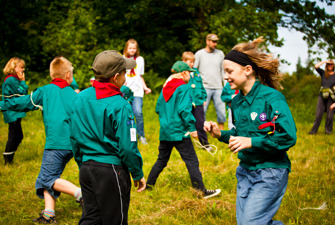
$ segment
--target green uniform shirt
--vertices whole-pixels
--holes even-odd
[[[195,124],[195,119],[192,113],[192,105],[191,98],[189,92],[189,87],[186,83],[177,88],[167,103],[163,97],[163,93],[161,92],[156,105],[156,112],[159,116],[160,126],[160,135],[159,140],[164,141],[180,141],[184,138],[189,138],[190,136],[185,133],[196,131]]]
[[[71,140],[73,147],[74,157],[80,168],[84,161],[92,160],[98,162],[123,166],[127,167],[134,180],[138,180],[144,177],[142,167],[143,163],[141,155],[137,147],[136,134],[135,135],[135,140],[131,140],[131,131],[136,130],[136,126],[132,109],[129,103],[119,95],[98,99],[96,97],[96,91],[94,87],[90,87],[79,93],[76,99],[71,117]]]
[[[32,104],[38,105],[43,107],[43,111],[42,111],[46,137],[45,149],[72,150],[72,147],[70,141],[69,118],[73,105],[74,99],[77,95],[71,87],[69,86],[61,88],[54,84],[48,84],[35,90],[32,95],[28,95],[17,98],[11,99],[4,102],[0,102],[1,110],[12,110],[16,111],[25,112],[34,110],[39,109]]]
[[[263,85],[258,81],[256,81],[251,90],[245,97],[241,92],[233,98],[232,103],[233,122],[236,128],[229,131],[221,131],[221,137],[218,139],[228,144],[230,136],[239,136],[250,137],[252,141],[252,148],[242,150],[238,152],[238,157],[240,160],[240,165],[245,168],[250,170],[254,170],[262,168],[288,168],[290,171],[291,164],[287,154],[288,149],[295,145],[297,137],[295,123],[285,98],[281,93],[274,89],[267,86]],[[278,116],[275,122],[275,132],[270,134],[274,127],[268,127],[263,129],[259,129],[259,125],[272,121],[276,114]]]
[[[191,72],[190,75],[190,79],[188,84],[190,89],[190,95],[192,99],[192,104],[194,104],[196,106],[203,105],[207,98],[207,93],[203,85],[203,82],[199,72],[198,69],[194,68],[192,68],[196,70],[196,72]]]
[[[130,103],[134,100],[134,96],[133,93],[130,88],[124,85],[120,88],[120,90],[122,93],[122,97]]]
[[[19,96],[7,97],[5,96],[10,96],[16,94],[22,95],[26,95],[28,92],[28,87],[25,82],[26,81],[21,81],[14,77],[8,77],[2,85],[2,100],[4,101],[7,99],[13,99],[18,97]],[[4,122],[8,123],[15,122],[18,118],[22,118],[26,116],[25,112],[5,111],[3,112]]]

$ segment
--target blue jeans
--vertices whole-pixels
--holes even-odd
[[[226,122],[226,117],[225,104],[221,99],[221,97],[222,89],[206,89],[207,94],[206,105],[205,104],[204,108],[205,116],[211,99],[213,99],[214,106],[216,110],[217,120],[218,123],[222,123]]]
[[[131,104],[133,111],[134,114],[136,119],[137,133],[140,137],[144,137],[145,136],[144,131],[144,125],[142,109],[143,105],[143,98],[141,97],[134,97],[134,99]]]
[[[238,165],[236,172],[236,177],[238,181],[237,188],[236,211],[237,225],[242,225],[280,225],[284,224],[280,221],[274,221],[272,219],[279,208],[287,187],[288,177],[288,169],[284,168],[269,168],[253,170],[248,170]]]
[[[64,170],[66,165],[71,159],[73,156],[72,150],[53,150],[45,149],[43,155],[41,169],[35,184],[36,193],[40,198],[44,198],[43,190],[47,190],[53,198],[58,198],[61,193],[56,191],[52,188],[56,179],[60,178],[60,177]]]

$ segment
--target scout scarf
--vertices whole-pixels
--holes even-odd
[[[184,84],[187,84],[181,79],[179,79],[175,78],[170,81],[164,86],[162,91],[163,95],[164,98],[167,103],[170,98],[171,98],[176,89],[180,86]]]
[[[61,88],[61,89],[66,87],[69,86],[69,85],[66,80],[60,78],[56,78],[52,80],[51,83],[52,84],[53,84]]]
[[[121,95],[121,93],[120,88],[119,88],[113,84],[109,83],[103,83],[96,80],[95,79],[92,85],[95,89],[96,91],[96,95],[97,99],[100,99],[110,97],[116,95]]]
[[[134,68],[132,70],[131,68],[129,75],[131,76],[129,77],[134,77],[136,75],[135,70],[135,68]],[[136,61],[136,56],[134,56],[134,60]],[[128,56],[127,58],[132,58]]]
[[[9,74],[11,75],[7,75],[5,78],[4,82],[5,82],[7,78],[12,77],[17,78],[15,79],[19,80],[19,77],[17,75]]]

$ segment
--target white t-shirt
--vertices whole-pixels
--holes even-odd
[[[125,85],[131,89],[134,94],[135,97],[143,97],[144,95],[144,91],[142,83],[141,76],[144,75],[144,61],[143,57],[139,56],[140,57],[136,57],[136,64],[137,64],[134,70],[135,74],[131,74],[131,70],[127,70],[126,75],[126,83]],[[134,57],[130,57],[133,58],[134,60]]]

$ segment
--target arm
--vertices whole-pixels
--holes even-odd
[[[183,85],[177,88],[183,88],[175,91],[179,91],[178,95],[178,113],[180,116],[180,117],[188,129],[189,132],[193,132],[196,131],[195,123],[196,121],[191,111],[192,110],[192,106],[191,97],[190,97],[188,85]]]
[[[4,87],[3,92],[5,96],[10,96],[15,94],[20,95],[26,95],[28,92],[28,87],[25,82],[24,80],[19,81],[15,78],[13,77],[11,77],[7,79],[4,85]]]
[[[115,119],[117,124],[116,137],[118,141],[119,149],[118,153],[120,158],[122,162],[128,169],[131,174],[134,181],[135,181],[135,185],[139,185],[138,191],[144,187],[145,187],[145,180],[143,180],[144,177],[142,169],[143,163],[141,155],[137,147],[137,140],[133,141],[131,135],[131,128],[136,129],[136,124],[128,125],[127,122],[129,120],[133,120],[134,117],[131,106],[128,104],[122,107],[120,111],[115,114],[117,115],[111,115],[110,118],[112,124]]]
[[[315,69],[317,69],[322,65],[328,62],[328,60],[324,61],[322,61],[316,64],[315,65]]]
[[[147,94],[151,93],[151,89],[147,87],[145,81],[143,77],[141,75],[141,80],[142,84],[145,94]]]
[[[35,107],[32,102],[33,101],[35,105],[42,105],[42,91],[41,93],[40,89],[37,89],[31,94],[33,95],[27,95],[16,98],[8,99],[6,101],[2,102],[0,102],[0,107],[2,111],[6,111],[8,110],[20,112],[24,112],[36,110],[39,108],[37,107]]]

